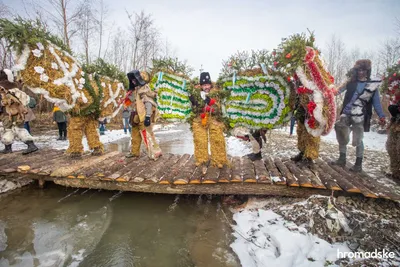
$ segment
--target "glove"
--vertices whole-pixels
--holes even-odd
[[[150,127],[151,122],[150,121],[150,117],[147,116],[145,117],[144,126],[148,127],[149,125]]]
[[[379,119],[379,125],[384,126],[386,123],[386,119],[383,117]]]

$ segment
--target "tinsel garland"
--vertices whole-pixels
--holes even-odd
[[[156,76],[158,80],[155,82],[154,89],[157,93],[157,102],[161,117],[162,118],[169,121],[185,120],[190,116],[191,108],[189,97],[189,93],[186,88],[186,80],[178,76],[172,74],[166,73],[159,73],[152,78],[153,83]]]
[[[230,91],[231,95],[224,104],[224,115],[228,118],[231,127],[243,126],[251,129],[272,128],[283,123],[286,119],[290,109],[285,107],[288,102],[289,92],[289,87],[283,78],[276,76],[268,76],[261,74],[254,76],[237,76],[234,82],[231,77],[222,79],[223,83],[223,88]]]
[[[332,83],[333,79],[330,75],[328,75],[324,69],[320,70],[316,62],[318,58],[314,49],[310,47],[306,47],[307,52],[304,60],[305,62],[305,67],[312,79],[312,81],[308,79],[301,66],[299,66],[296,71],[296,75],[304,86],[305,87],[297,89],[299,93],[308,93],[312,95],[313,103],[308,107],[309,115],[306,119],[305,125],[310,134],[316,137],[320,135],[327,135],[332,130],[336,117],[336,107],[334,99],[334,88],[332,84],[328,87],[327,82]],[[313,110],[309,110],[311,106]],[[326,76],[324,79],[323,75]]]

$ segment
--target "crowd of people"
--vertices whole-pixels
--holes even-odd
[[[387,120],[384,113],[379,94],[380,81],[371,81],[371,60],[358,60],[351,70],[351,76],[348,82],[338,88],[336,95],[345,94],[340,114],[334,126],[338,143],[339,157],[332,164],[344,167],[347,161],[347,147],[352,133],[352,144],[356,149],[356,157],[354,165],[349,169],[354,172],[361,172],[364,153],[364,145],[363,141],[364,133],[369,131],[372,117],[372,108],[378,114],[380,125],[384,126]],[[194,153],[196,164],[204,169],[209,164],[222,169],[228,162],[224,135],[225,129],[222,119],[221,100],[208,72],[201,72],[199,79],[199,89],[193,91],[190,95],[193,117],[191,128],[193,133]],[[126,158],[140,158],[140,144],[144,143],[150,158],[156,159],[163,154],[155,138],[152,127],[158,116],[157,101],[156,103],[157,92],[149,88],[150,75],[146,72],[135,70],[127,74],[129,85],[126,95],[122,100],[122,123],[124,134],[131,134],[131,150]],[[2,127],[0,128],[1,142],[6,146],[2,153],[11,153],[14,139],[22,140],[29,147],[22,154],[28,154],[38,150],[33,141],[30,124],[35,118],[33,110],[36,103],[22,91],[19,84],[14,81],[9,72],[2,70],[0,74],[0,89],[4,89],[1,94],[2,111],[1,115]],[[301,105],[295,106],[290,121],[290,136],[292,136],[295,124],[297,124],[297,130],[299,154],[290,159],[296,162],[306,162],[311,165],[318,156],[320,138],[308,134],[304,122],[305,113]],[[391,115],[387,147],[391,161],[392,176],[399,178],[400,167],[399,162],[399,125],[400,110],[398,102],[390,104],[389,111]],[[247,156],[253,161],[262,159],[262,153],[261,149],[265,140],[266,129],[252,130],[246,135],[238,137],[252,144],[253,152]],[[53,112],[53,121],[57,124],[59,132],[58,140],[67,140],[67,128],[68,120],[67,115],[55,106]],[[8,107],[17,103],[26,107],[21,120],[18,112],[10,114]],[[107,118],[99,118],[99,133],[104,135]]]

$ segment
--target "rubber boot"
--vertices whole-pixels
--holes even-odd
[[[333,162],[330,163],[333,165],[335,165],[343,167],[346,165],[346,153],[340,153],[340,155],[338,159],[339,160],[337,160]]]
[[[361,157],[357,157],[356,160],[355,164],[350,168],[350,171],[355,172],[362,172],[362,162],[363,158]]]
[[[299,153],[299,154],[295,156],[290,158],[291,160],[295,162],[299,162],[299,161],[303,160],[304,153],[302,152]]]
[[[263,159],[262,158],[261,152],[257,152],[259,153],[252,153],[247,155],[248,158],[253,161],[259,160]]]
[[[34,143],[33,141],[28,141],[24,143],[29,147],[21,153],[24,154],[22,155],[26,155],[29,154],[38,150],[38,149]]]
[[[0,152],[0,153],[5,154],[12,153],[12,146],[10,143],[9,145],[5,145],[5,149],[1,151]]]

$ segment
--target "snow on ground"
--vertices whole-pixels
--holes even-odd
[[[229,136],[231,137],[226,138],[227,147],[227,151],[228,155],[233,156],[244,156],[253,152],[251,148],[250,143],[245,142],[241,140],[236,137],[233,136]]]
[[[234,214],[233,218],[237,225],[233,226],[235,241],[230,245],[239,258],[242,266],[251,267],[274,266],[326,266],[333,263],[337,260],[337,252],[352,252],[345,243],[337,243],[331,244],[324,240],[308,232],[305,228],[297,226],[294,222],[287,221],[281,216],[271,210],[259,209],[254,210],[245,210]]]
[[[54,135],[41,135],[39,136],[33,136],[35,144],[39,149],[47,147],[60,150],[67,149],[69,145],[69,140],[61,141],[57,140],[58,136]],[[127,134],[125,134],[123,130],[114,130],[110,131],[106,131],[104,135],[100,135],[100,140],[103,144],[107,144],[115,141],[130,136]],[[26,149],[27,147],[23,142],[15,141],[12,146],[13,151],[17,151]],[[88,152],[89,148],[86,138],[84,136],[83,141],[84,150]],[[0,143],[0,150],[4,149],[4,145]]]
[[[364,138],[363,140],[365,148],[369,150],[381,151],[386,152],[386,148],[385,146],[387,138],[387,134],[380,134],[376,132],[371,131],[369,132],[365,132],[364,134]],[[331,144],[338,144],[336,137],[336,133],[334,129],[326,136],[322,136],[321,138],[323,142],[324,141]],[[285,127],[277,129],[274,131],[290,133],[289,127]],[[350,134],[350,138],[349,145],[347,146],[351,146],[352,138],[352,134]],[[297,125],[296,125],[294,130],[293,135],[296,136],[296,129]]]

